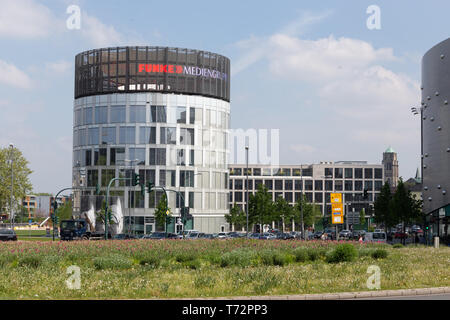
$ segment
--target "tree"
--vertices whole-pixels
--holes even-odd
[[[361,226],[364,226],[365,224],[365,210],[363,209],[361,209],[360,213],[359,222]]]
[[[316,204],[310,203],[307,200],[306,194],[302,196],[304,197],[300,197],[297,201],[294,208],[294,213],[295,219],[298,223],[302,224],[301,217],[302,206],[303,208],[303,224],[306,226],[312,226],[323,218],[319,208]]]
[[[169,207],[168,207],[166,194],[164,192],[161,197],[160,201],[159,201],[155,211],[155,219],[157,226],[158,227],[162,228],[163,226],[165,229],[165,223],[166,225],[167,218],[171,217],[171,212]]]
[[[25,196],[31,192],[32,186],[28,176],[33,172],[28,167],[29,162],[24,158],[20,150],[16,148],[1,148],[0,151],[0,213],[7,212],[10,210],[11,187],[11,172],[13,175],[13,211],[16,211],[20,205],[21,199],[25,198]],[[13,159],[12,166],[12,173],[11,171],[11,166],[10,159]]]
[[[397,222],[402,222],[403,226],[403,233],[405,230],[406,224],[416,221],[421,215],[421,201],[414,198],[409,190],[407,190],[402,180],[400,179],[395,193],[392,198],[392,209]]]
[[[230,208],[230,213],[225,214],[225,218],[228,223],[234,227],[239,228],[241,228],[246,225],[246,215],[245,213],[240,206],[239,206],[235,204]]]
[[[274,205],[273,206],[272,195],[268,191],[267,187],[262,184],[258,186],[258,189],[254,195],[252,194],[249,195],[249,221],[253,224],[259,223],[260,224],[268,224],[273,221]],[[259,231],[262,232],[262,229]]]
[[[374,204],[374,216],[375,222],[384,224],[386,229],[392,227],[396,224],[396,218],[392,210],[392,196],[390,188],[390,185],[386,182],[382,188],[380,193]]]
[[[292,207],[289,204],[283,197],[279,196],[276,200],[274,204],[274,216],[273,214],[274,221],[282,221],[283,233],[285,230],[285,223],[286,221],[290,221],[294,216],[294,211]]]
[[[72,219],[72,200],[71,202],[70,200],[66,202],[57,209],[57,216],[58,216],[60,221],[65,220]]]

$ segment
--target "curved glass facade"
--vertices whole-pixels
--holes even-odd
[[[228,58],[211,52],[182,48],[178,48],[146,46],[147,47],[115,47],[90,50],[78,54],[75,59],[75,98],[93,95],[122,92],[122,93],[143,92],[155,92],[191,94],[217,98],[230,102],[230,62]]]
[[[224,214],[228,212],[227,134],[229,126],[230,106],[227,101],[208,97],[190,95],[157,93],[123,93],[89,96],[76,99],[74,104],[73,151],[74,185],[81,185],[88,188],[82,194],[93,194],[98,183],[104,193],[111,178],[130,178],[133,172],[139,173],[144,182],[151,181],[157,186],[163,186],[168,189],[181,191],[185,199],[185,205],[191,207],[190,212],[194,217],[191,228],[205,232],[219,232],[225,223]],[[130,180],[121,180],[112,185],[110,195],[120,197],[125,208],[125,226],[130,220],[136,233],[147,233],[155,230],[154,209],[161,195],[160,191],[146,193],[142,198],[140,186],[132,187]],[[179,216],[180,199],[177,199],[175,192],[168,192],[169,206],[175,217]],[[173,230],[174,226],[169,226],[169,231]]]
[[[422,121],[422,135],[423,147],[422,164],[424,212],[428,214],[432,212],[445,211],[450,212],[450,109],[449,105],[450,97],[450,39],[447,39],[430,49],[424,56],[422,62]]]

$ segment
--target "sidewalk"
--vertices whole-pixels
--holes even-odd
[[[228,297],[206,298],[195,298],[179,299],[182,300],[340,300],[344,299],[367,298],[375,297],[378,298],[382,297],[405,296],[425,295],[434,294],[441,294],[450,293],[450,287],[438,287],[436,288],[413,289],[391,290],[377,290],[358,292],[331,293],[321,294],[291,295],[269,296],[244,296]]]

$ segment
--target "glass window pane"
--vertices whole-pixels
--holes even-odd
[[[142,144],[156,144],[156,128],[154,127],[140,127],[140,134],[139,143]]]
[[[93,115],[92,111],[93,113],[93,109],[92,107],[88,107],[84,109],[85,113],[85,118],[84,116],[85,122],[86,125],[94,123],[93,122]]]
[[[126,106],[111,106],[111,123],[124,123],[126,122],[125,107]]]
[[[353,168],[345,168],[345,177],[346,179],[350,179],[353,178]]]
[[[160,143],[163,144],[176,144],[176,128],[174,127],[161,127],[160,130]]]
[[[110,151],[110,165],[122,165],[124,164],[125,156],[125,148],[111,148]]]
[[[116,144],[116,128],[114,127],[103,127],[102,130],[102,144]]]
[[[104,124],[108,123],[107,116],[107,107],[105,106],[96,106],[95,111],[95,123],[98,124]]]
[[[89,128],[88,131],[88,144],[91,145],[98,145],[99,143],[99,128]]]
[[[145,148],[129,148],[129,157],[132,162],[130,162],[134,165],[145,165]]]
[[[181,123],[186,124],[186,107],[177,107],[176,112],[176,117],[177,123]]]
[[[122,144],[135,144],[135,127],[120,127],[119,136],[119,143]]]
[[[132,123],[145,123],[146,121],[146,107],[144,106],[130,106],[130,117],[129,122]]]

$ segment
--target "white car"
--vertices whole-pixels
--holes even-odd
[[[386,243],[387,239],[387,236],[385,232],[369,232],[364,235],[364,242],[379,242]]]
[[[217,238],[219,239],[223,239],[228,238],[227,233],[223,232],[219,232],[221,233],[218,233]]]

